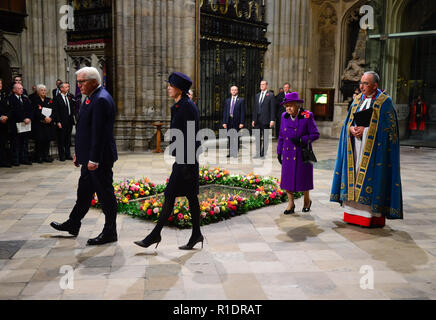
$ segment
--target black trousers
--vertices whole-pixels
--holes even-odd
[[[25,133],[20,133],[22,134],[17,134],[11,137],[11,147],[12,159],[13,163],[17,164],[21,163],[28,162],[30,161],[29,157],[28,144],[28,135]]]
[[[269,137],[272,132],[272,130],[270,130],[269,124],[267,125],[260,124],[256,124],[254,128],[259,130],[259,133],[256,134],[256,155],[262,157],[264,157],[266,152],[268,151],[269,141]]]
[[[72,124],[67,124],[61,129],[57,128],[56,131],[57,136],[57,140],[59,159],[71,158],[71,152],[70,150],[71,146],[71,142],[72,128],[73,128]]]
[[[82,165],[77,194],[76,204],[73,209],[69,217],[74,224],[79,224],[89,210],[95,192],[96,193],[105,215],[105,223],[103,231],[105,233],[112,234],[116,233],[117,202],[114,194],[113,181],[113,172],[112,170],[113,164],[105,164],[99,166],[97,170],[93,171],[89,171],[86,165]]]
[[[35,143],[35,160],[46,160],[49,158],[50,142],[49,140],[36,140]]]
[[[0,132],[0,165],[10,165],[11,160],[10,159],[10,150],[8,144],[9,140],[8,133],[6,132]]]

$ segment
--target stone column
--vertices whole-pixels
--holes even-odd
[[[41,83],[46,85],[48,89],[48,95],[51,96],[51,91],[55,86],[57,78],[65,80],[66,74],[66,68],[65,64],[66,54],[64,48],[66,44],[66,30],[61,30],[59,22],[61,16],[59,12],[61,6],[67,4],[67,0],[27,0],[26,4],[28,17],[26,19],[26,24],[27,28],[23,31],[21,38],[22,69],[24,84],[27,89],[31,90],[32,85]]]
[[[266,0],[266,21],[268,24],[267,39],[271,42],[265,56],[264,78],[270,82],[270,89],[274,90],[276,94],[284,82],[290,82],[292,90],[297,91],[304,96],[306,88],[306,74],[307,54],[309,31],[309,6],[308,1],[302,0]]]
[[[189,0],[167,0],[161,1],[145,0],[141,1],[129,0],[114,0],[114,19],[115,85],[114,91],[118,109],[116,128],[116,137],[119,148],[128,150],[143,149],[147,150],[155,132],[155,128],[151,124],[156,121],[169,122],[171,101],[167,97],[166,80],[170,72],[177,71],[185,72],[194,80],[195,70],[195,1]]]

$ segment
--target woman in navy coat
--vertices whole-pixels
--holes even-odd
[[[306,147],[319,138],[319,132],[315,123],[313,113],[306,111],[300,106],[305,101],[299,98],[298,92],[287,93],[281,105],[286,106],[286,111],[282,115],[277,151],[279,161],[282,165],[281,183],[280,187],[287,192],[289,201],[288,207],[284,214],[292,214],[295,210],[293,192],[304,192],[304,203],[303,212],[309,212],[312,202],[308,191],[313,189],[313,165],[309,163],[304,163],[302,159],[302,147]]]
[[[187,95],[188,91],[192,84],[192,80],[185,74],[178,72],[174,72],[169,76],[168,83],[169,83],[168,90],[169,96],[175,100],[175,104],[171,108],[171,122],[170,129],[173,136],[171,143],[170,148],[175,145],[172,155],[176,158],[167,186],[164,193],[165,199],[159,219],[156,226],[148,236],[141,241],[136,241],[135,244],[145,248],[156,242],[156,248],[161,240],[161,231],[173,211],[176,197],[186,196],[189,202],[189,206],[192,220],[192,233],[191,237],[186,245],[179,247],[182,250],[191,250],[199,242],[203,243],[204,239],[200,230],[200,209],[198,197],[199,191],[199,165],[197,157],[197,151],[201,144],[196,139],[199,128],[199,113],[197,108],[193,101]],[[176,134],[181,132],[183,136]]]

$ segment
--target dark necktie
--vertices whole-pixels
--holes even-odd
[[[258,113],[261,113],[261,106],[263,102],[265,93],[263,92],[261,92],[259,103]]]
[[[71,111],[69,103],[68,98],[67,96],[64,96],[66,107],[67,105],[68,110],[68,114],[69,116],[71,115]]]
[[[235,102],[235,98],[232,98],[231,108],[230,113],[231,117],[233,117]]]

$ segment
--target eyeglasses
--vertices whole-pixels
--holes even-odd
[[[77,80],[77,83],[81,85],[90,80],[88,79],[84,80]]]

